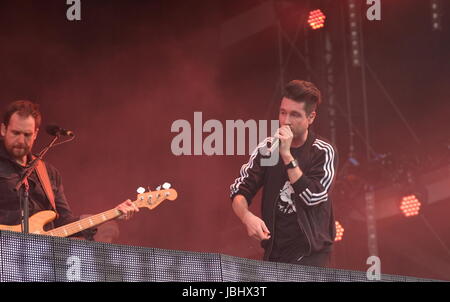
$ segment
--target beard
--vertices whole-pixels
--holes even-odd
[[[30,147],[25,145],[14,145],[9,148],[7,148],[10,154],[15,158],[22,158],[27,155],[30,151]]]

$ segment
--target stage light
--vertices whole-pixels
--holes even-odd
[[[310,11],[308,21],[308,23],[314,31],[315,30],[324,27],[324,25],[326,17],[319,8],[318,10]]]
[[[431,0],[431,20],[432,30],[434,31],[443,29],[442,28],[442,23],[441,21],[442,17],[441,7],[442,5],[440,0]]]
[[[352,64],[354,67],[360,66],[361,62],[360,53],[360,28],[359,21],[357,13],[358,9],[357,4],[356,6],[355,0],[348,0],[348,9],[349,23],[350,37],[350,41]]]
[[[412,194],[413,195],[408,195],[403,197],[401,203],[400,208],[403,214],[407,217],[415,216],[419,214],[421,203],[417,197],[416,195]]]
[[[335,242],[339,241],[343,239],[344,229],[341,224],[337,221],[335,221],[336,229],[336,233]]]

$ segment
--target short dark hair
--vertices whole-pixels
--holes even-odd
[[[305,102],[305,112],[309,115],[314,111],[316,111],[318,106],[321,102],[321,94],[319,90],[313,83],[301,80],[292,80],[285,86],[284,91],[282,96],[293,100],[297,102]]]
[[[35,120],[35,129],[39,128],[42,120],[42,116],[39,110],[39,105],[27,100],[19,100],[13,102],[9,104],[3,116],[3,122],[7,128],[10,119],[13,114],[17,112],[20,116],[25,118],[31,115]]]

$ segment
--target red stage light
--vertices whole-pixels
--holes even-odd
[[[419,200],[416,196],[417,195],[409,195],[403,197],[401,203],[400,208],[404,215],[407,217],[418,215],[420,208],[421,204]]]
[[[308,23],[314,30],[317,29],[324,27],[325,20],[326,16],[324,15],[320,9],[316,9],[318,10],[311,11],[309,14]]]
[[[335,240],[336,242],[342,240],[343,238],[344,229],[341,224],[337,221],[335,221],[336,229],[336,235]]]

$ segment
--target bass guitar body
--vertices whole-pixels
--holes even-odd
[[[44,226],[49,223],[55,220],[57,215],[54,211],[49,210],[45,211],[41,211],[32,215],[29,219],[29,233],[36,234],[42,234],[46,233],[44,230]],[[17,232],[22,232],[22,227],[19,223],[19,225],[0,225],[0,230],[12,231]]]

